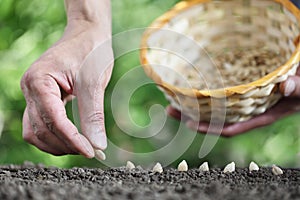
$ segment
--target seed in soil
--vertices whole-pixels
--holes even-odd
[[[254,171],[258,171],[259,170],[259,166],[254,162],[252,161],[249,165],[249,170],[250,172]]]
[[[186,161],[184,159],[180,164],[179,162],[178,169],[177,167],[178,171],[187,171],[188,170],[188,166]]]
[[[282,175],[283,173],[282,169],[275,165],[272,165],[272,171],[274,175]]]
[[[162,165],[160,163],[156,163],[156,164],[153,168],[154,173],[155,172],[162,173],[163,171]]]
[[[103,170],[96,168],[95,169],[85,168],[60,169],[55,167],[48,168],[30,164],[21,166],[12,165],[0,166],[0,199],[28,200],[31,199],[70,199],[74,200],[91,199],[119,199],[123,200],[130,199],[160,199],[164,200],[179,199],[220,199],[224,200],[235,199],[253,199],[257,200],[274,199],[282,200],[299,199],[300,193],[299,187],[300,181],[300,169],[284,169],[284,174],[278,177],[272,174],[270,167],[260,167],[259,173],[251,174],[248,168],[240,168],[232,174],[224,174],[222,170],[218,168],[211,168],[208,174],[199,173],[199,169],[190,169],[186,172],[179,172],[173,168],[164,168],[164,172],[156,176],[152,170],[144,170],[137,166],[135,170],[128,171],[123,167],[111,168]]]
[[[130,170],[135,168],[135,166],[131,161],[127,161],[126,168]]]
[[[106,155],[105,154],[102,150],[98,149],[94,149],[95,154],[95,158],[100,161],[102,161],[106,159]]]
[[[204,162],[199,168],[199,170],[204,172],[209,171],[209,169],[208,162]]]
[[[236,163],[232,162],[227,165],[225,167],[223,171],[225,173],[231,173],[235,171],[235,164]]]

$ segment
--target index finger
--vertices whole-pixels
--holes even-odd
[[[76,150],[81,154],[87,157],[94,157],[94,152],[93,148],[87,139],[82,135],[81,135],[76,127],[67,117],[66,111],[64,105],[64,103],[61,99],[61,94],[59,86],[54,77],[46,75],[41,79],[36,80],[34,84],[35,86],[35,94],[33,98],[37,106],[37,109],[43,121],[50,131],[67,144],[72,149]]]

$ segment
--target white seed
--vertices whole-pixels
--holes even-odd
[[[187,171],[188,170],[188,166],[186,161],[184,160],[179,164],[177,169],[179,170],[177,171]]]
[[[85,173],[85,170],[81,168],[80,169],[79,167],[78,172],[81,174]]]
[[[230,173],[235,171],[235,164],[236,163],[232,162],[227,165],[225,167],[223,171],[225,173]]]
[[[97,160],[102,161],[106,159],[106,155],[105,154],[102,150],[98,149],[94,149],[95,157]]]
[[[227,70],[231,69],[232,67],[232,65],[226,62],[223,64],[223,67]]]
[[[204,172],[209,171],[209,169],[208,162],[204,162],[199,168],[199,170]]]
[[[130,170],[135,168],[135,166],[131,161],[127,161],[126,168]]]
[[[249,170],[250,172],[254,171],[258,171],[259,170],[259,166],[254,162],[252,162],[254,161],[250,162],[249,166]]]
[[[155,163],[157,164],[153,167],[153,171],[156,172],[162,173],[163,171],[163,169],[160,163]]]
[[[213,56],[214,62],[220,71],[223,78],[222,82],[219,81],[211,82],[210,88],[215,89],[223,86],[223,82],[227,86],[234,86],[247,83],[254,81],[271,72],[276,69],[278,65],[274,63],[283,64],[285,59],[283,55],[277,53],[271,50],[263,48],[250,48],[242,50],[238,49],[226,52],[223,52],[217,55]],[[200,89],[206,88],[206,82],[200,81],[198,76],[185,76],[188,74],[183,70],[183,75],[188,78],[191,82],[193,87]],[[200,66],[203,64],[197,64]],[[197,79],[199,83],[196,83]],[[157,57],[156,55],[152,57]],[[190,71],[189,69],[185,71]]]
[[[283,174],[282,168],[281,170],[278,166],[275,165],[272,165],[272,171],[274,175],[279,175]]]

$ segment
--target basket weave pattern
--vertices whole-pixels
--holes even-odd
[[[262,113],[278,102],[281,96],[278,90],[279,83],[286,80],[288,76],[296,73],[300,58],[299,36],[300,32],[299,22],[300,14],[299,10],[288,1],[282,0],[225,0],[221,1],[197,0],[180,2],[170,11],[155,21],[145,33],[142,41],[141,60],[147,75],[151,77],[165,94],[171,105],[192,118],[196,120],[207,121],[211,120],[212,108],[212,98],[214,102],[214,110],[226,108],[226,122],[235,122],[244,121],[254,116]],[[216,76],[209,77],[211,70],[209,64],[203,63],[205,55],[201,54],[200,47],[204,49],[213,61],[214,57],[227,51],[252,49],[267,48],[277,53],[283,58],[283,62],[275,66],[275,70],[263,77],[259,77],[254,81],[239,85],[209,90],[210,80]],[[205,74],[205,78],[208,83],[208,88],[197,88],[193,82],[188,80],[189,73],[196,73],[200,71]],[[166,49],[170,43],[181,49],[181,56],[193,61],[193,65],[187,64],[186,60],[180,59],[174,53],[151,50],[152,47],[160,47]],[[182,34],[192,40],[196,41],[198,46],[188,45],[186,39],[182,39]],[[164,30],[171,30],[179,34],[163,34]],[[170,70],[165,70],[162,66],[166,66]],[[171,69],[175,73],[170,73]]]

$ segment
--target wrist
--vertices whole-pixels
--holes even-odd
[[[97,37],[92,37],[97,40],[103,40],[111,38],[111,13],[110,0],[65,0],[66,9],[67,17],[67,24],[65,33],[70,33],[77,34],[85,32],[93,35],[97,35]]]
[[[68,22],[76,20],[84,21],[94,23],[98,23],[106,19],[106,20],[110,20],[111,18],[111,9],[110,0],[65,0],[65,5],[68,21]]]

